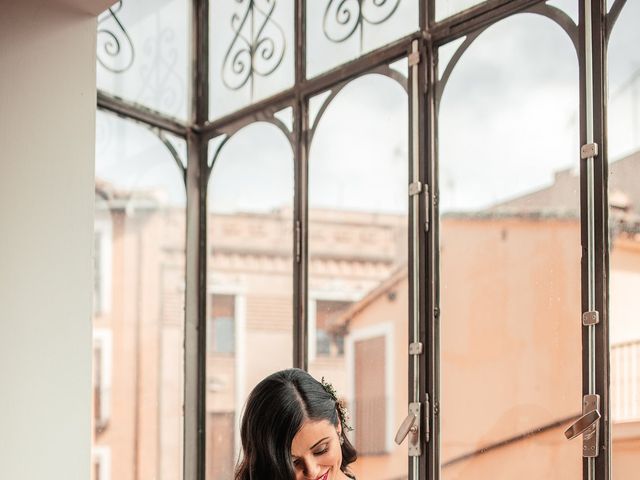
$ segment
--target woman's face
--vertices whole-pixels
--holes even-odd
[[[341,480],[348,477],[339,469],[342,462],[342,452],[339,437],[340,427],[337,428],[327,420],[313,421],[306,420],[293,439],[291,447],[291,455],[297,480]]]

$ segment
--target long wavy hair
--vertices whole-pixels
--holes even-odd
[[[327,420],[337,428],[341,421],[337,409],[336,401],[321,384],[305,371],[298,369],[288,369],[271,374],[259,383],[252,391],[247,401],[241,425],[241,437],[243,456],[236,468],[234,480],[295,480],[295,473],[291,455],[291,445],[294,437],[306,420],[316,421]],[[345,434],[345,428],[343,424],[341,429],[342,443],[342,457],[341,470],[351,477],[348,466],[357,459],[356,451]]]

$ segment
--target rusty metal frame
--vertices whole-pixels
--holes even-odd
[[[188,0],[191,5],[191,108],[188,123],[100,91],[96,100],[99,108],[186,139],[188,159],[185,177],[187,194],[186,269],[184,480],[205,480],[205,404],[206,360],[205,335],[207,268],[207,189],[213,163],[209,165],[208,156],[212,153],[214,161],[228,139],[243,127],[257,121],[268,121],[284,131],[273,115],[285,107],[292,107],[293,129],[287,136],[292,146],[294,166],[294,212],[293,245],[299,245],[293,259],[293,340],[292,365],[308,369],[308,337],[307,298],[308,272],[308,156],[310,143],[322,113],[344,85],[361,75],[376,72],[389,75],[388,64],[408,55],[412,41],[419,41],[421,62],[418,84],[421,100],[419,106],[420,181],[432,191],[421,204],[418,218],[431,226],[420,235],[419,254],[424,260],[419,273],[421,318],[410,318],[410,323],[417,322],[423,342],[429,346],[421,357],[420,372],[421,401],[430,400],[432,408],[427,419],[432,436],[420,461],[419,479],[437,480],[440,476],[439,437],[439,284],[438,161],[437,157],[438,109],[443,87],[437,76],[437,47],[463,36],[469,36],[446,68],[445,82],[464,51],[485,28],[513,14],[527,11],[544,15],[555,21],[568,33],[574,43],[585,34],[582,28],[574,31],[565,14],[539,0],[489,0],[440,21],[435,20],[436,0],[419,0],[419,30],[313,78],[306,78],[306,4],[307,0],[294,0],[295,29],[294,86],[211,122],[209,118],[209,6],[207,0]],[[616,0],[607,16],[604,0],[593,0],[593,32],[598,41],[595,51],[595,84],[596,134],[602,157],[595,179],[596,195],[597,301],[602,327],[596,338],[598,355],[597,388],[603,393],[604,430],[600,459],[596,461],[597,480],[609,480],[608,367],[608,301],[607,172],[606,153],[605,42],[626,0]],[[326,90],[332,91],[312,126],[309,121],[309,99]],[[208,141],[220,135],[227,135],[215,152],[208,152]],[[584,132],[584,80],[581,66],[581,136]],[[585,53],[579,50],[580,66]]]
[[[595,343],[595,392],[599,394],[602,418],[600,422],[599,455],[594,459],[583,458],[583,478],[591,480],[610,480],[611,449],[609,381],[609,316],[608,301],[609,263],[608,208],[608,165],[606,123],[606,37],[606,0],[591,0],[591,32],[585,31],[585,2],[579,2],[579,24],[580,48],[579,52],[580,76],[580,145],[587,143],[587,130],[592,127],[593,141],[599,145],[599,154],[593,161],[593,216],[594,294],[593,303],[600,316],[600,322],[594,326],[594,338],[590,338],[587,327],[582,329],[583,394],[590,392],[589,366],[591,360],[589,352],[591,342]],[[581,231],[582,255],[581,275],[582,281],[582,312],[587,311],[590,304],[588,278],[589,262],[587,221],[589,206],[587,200],[588,181],[587,176],[587,160],[580,160]],[[589,38],[588,32],[592,38],[591,49],[593,64],[592,75],[593,83],[588,89],[589,76],[586,71],[586,59],[588,52],[585,46]],[[593,118],[590,127],[586,105],[588,93],[592,89]]]
[[[294,296],[293,307],[294,314],[292,363],[295,367],[308,370],[308,250],[308,163],[309,141],[307,136],[309,119],[308,104],[297,92],[293,104],[293,122],[294,198],[294,219],[292,243],[294,247],[293,292]],[[306,0],[295,0],[295,69],[294,88],[306,79]]]
[[[106,92],[99,90],[97,93],[97,104],[98,108],[113,113],[122,117],[137,121],[172,133],[185,139],[190,126],[179,120],[154,111],[144,106],[121,99]]]
[[[207,141],[191,127],[186,135],[188,160],[187,164],[186,252],[185,327],[184,350],[184,433],[183,480],[204,480],[206,475],[206,320],[207,278],[207,187],[208,179],[207,156]],[[208,117],[209,79],[208,67],[209,5],[208,0],[191,0],[191,46],[192,70],[190,122],[194,126],[205,121]]]

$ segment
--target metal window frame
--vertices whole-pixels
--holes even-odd
[[[417,218],[421,225],[429,222],[429,229],[420,229],[416,253],[421,259],[418,278],[410,277],[410,293],[415,279],[420,286],[418,302],[419,318],[409,309],[409,330],[416,325],[423,343],[429,347],[419,361],[420,402],[432,402],[426,422],[432,437],[419,460],[420,479],[438,480],[440,476],[439,439],[439,251],[438,181],[437,138],[439,97],[435,88],[437,77],[437,47],[540,4],[545,0],[489,0],[437,22],[435,18],[435,0],[419,0],[419,30],[413,33],[310,79],[306,78],[306,0],[294,0],[295,29],[294,86],[213,121],[209,121],[209,0],[191,0],[191,109],[189,121],[184,122],[101,91],[97,98],[97,107],[159,130],[169,132],[186,140],[188,160],[185,175],[187,197],[186,254],[184,480],[205,480],[206,287],[207,281],[207,189],[211,168],[208,164],[208,140],[222,133],[230,134],[257,120],[270,117],[281,108],[292,107],[293,125],[292,140],[294,168],[294,212],[293,245],[300,245],[293,261],[293,366],[308,369],[308,320],[307,316],[308,287],[308,156],[311,132],[308,101],[313,95],[338,86],[408,55],[412,42],[418,40],[421,61],[417,81],[420,98],[418,109],[419,181],[431,189],[420,204]],[[600,322],[595,330],[595,385],[602,398],[603,419],[600,440],[600,455],[595,461],[595,480],[610,479],[609,368],[608,318],[608,269],[609,265],[606,124],[606,40],[624,2],[617,0],[608,17],[604,0],[592,0],[593,72],[594,140],[600,147],[600,156],[594,168],[594,215],[595,307],[600,313]],[[583,252],[581,279],[583,312],[588,306],[586,164],[581,162],[581,237]],[[586,141],[584,21],[586,0],[575,0],[580,3],[579,50],[580,81],[580,134],[582,145]],[[583,390],[588,391],[589,336],[583,329]],[[410,361],[408,389],[412,389],[414,369]],[[585,459],[583,478],[591,480]],[[409,95],[409,127],[411,132],[412,113]],[[409,253],[414,248],[410,238]]]
[[[603,417],[600,423],[599,454],[595,459],[583,459],[583,478],[591,480],[611,479],[611,448],[609,382],[609,342],[608,275],[609,261],[608,228],[608,161],[606,127],[606,44],[607,32],[605,19],[607,11],[605,0],[590,0],[591,11],[586,11],[589,1],[580,1],[579,15],[580,49],[579,53],[580,75],[580,144],[585,145],[589,140],[599,145],[599,156],[593,160],[593,242],[589,245],[589,222],[588,179],[589,167],[588,160],[581,160],[580,169],[581,225],[582,262],[581,266],[582,294],[582,311],[587,313],[592,307],[600,314],[600,322],[596,325],[582,329],[583,396],[593,392],[600,394],[600,411]],[[589,80],[586,57],[590,50],[585,46],[590,43],[593,63],[591,88],[586,85]],[[592,121],[586,107],[588,93],[592,90],[593,116]],[[585,18],[588,12],[591,17],[591,32],[585,31]],[[593,283],[589,278],[591,269]],[[591,373],[590,366],[595,370]]]

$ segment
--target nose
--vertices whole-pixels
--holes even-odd
[[[321,472],[320,465],[312,459],[309,459],[304,461],[303,473],[305,478],[310,480],[314,480],[320,476]]]

